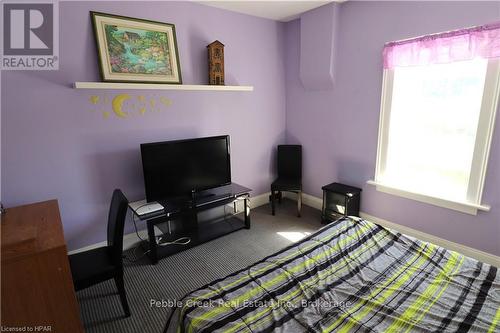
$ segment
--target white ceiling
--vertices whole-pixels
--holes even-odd
[[[325,0],[297,1],[291,0],[285,1],[267,0],[242,0],[238,1],[222,0],[216,1],[204,0],[195,1],[197,2],[206,5],[236,12],[284,22],[286,22],[298,18],[303,13],[331,2],[342,2],[347,0]]]

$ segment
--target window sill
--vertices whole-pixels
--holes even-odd
[[[458,211],[472,215],[477,215],[477,210],[485,211],[489,211],[491,206],[471,203],[466,202],[462,202],[445,199],[422,194],[400,189],[377,182],[373,180],[368,180],[366,184],[374,185],[378,191],[425,203]]]

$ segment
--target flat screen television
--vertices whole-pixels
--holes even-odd
[[[141,144],[141,152],[147,202],[164,200],[168,198],[189,195],[193,191],[197,192],[231,183],[230,152],[230,141],[228,135],[210,137]]]

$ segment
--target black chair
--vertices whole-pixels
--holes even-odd
[[[116,286],[118,290],[122,306],[126,316],[130,317],[130,311],[126,296],[123,277],[124,273],[122,256],[124,224],[126,217],[128,206],[128,201],[120,189],[114,189],[108,217],[107,240],[107,246],[102,247],[83,252],[77,253],[69,256],[70,265],[75,289],[77,291],[110,279],[114,279]]]
[[[272,215],[275,215],[275,201],[277,196],[281,204],[282,191],[292,192],[297,193],[298,214],[299,218],[301,216],[302,196],[302,145],[279,145],[277,157],[278,163],[278,177],[271,185],[271,197]]]

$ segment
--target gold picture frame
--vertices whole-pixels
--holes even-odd
[[[106,82],[162,83],[167,84],[182,84],[180,65],[175,29],[173,24],[128,17],[96,12],[90,12],[93,26],[98,54],[99,67],[102,80]]]

